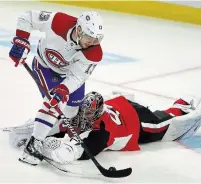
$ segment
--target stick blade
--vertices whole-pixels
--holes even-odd
[[[132,172],[132,168],[128,168],[120,170],[109,170],[105,169],[102,167],[98,169],[100,170],[100,171],[105,177],[116,178],[120,178],[129,176]]]

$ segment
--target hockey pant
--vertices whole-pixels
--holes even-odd
[[[34,130],[34,131],[33,135],[38,139],[42,140],[46,137],[50,130],[55,132],[53,133],[58,133],[59,131],[58,127],[60,126],[56,125],[62,123],[56,119],[58,114],[55,114],[55,115],[45,111],[44,108],[45,110],[44,104],[41,109],[38,112],[35,119]],[[44,67],[38,62],[36,58],[34,58],[33,61],[32,65],[32,69],[36,78],[37,78],[45,89],[49,90],[55,87],[61,83],[65,78],[65,76],[63,76],[55,72],[49,68]],[[84,97],[85,89],[85,84],[84,84],[75,91],[69,95],[69,99],[67,103],[62,109],[63,112],[67,118],[73,118],[77,114],[79,107],[82,103]],[[41,94],[45,101],[44,93],[40,90]]]

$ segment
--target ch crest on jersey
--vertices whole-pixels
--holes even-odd
[[[49,63],[55,67],[60,68],[65,67],[69,65],[69,62],[64,59],[62,55],[58,52],[54,50],[50,49],[45,49],[45,56]]]

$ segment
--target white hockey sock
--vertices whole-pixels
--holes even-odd
[[[49,111],[46,111],[42,109],[40,109],[37,114],[35,120],[33,134],[34,137],[39,140],[44,140],[52,128],[54,124],[58,121],[57,116],[54,115],[54,113],[50,113]]]

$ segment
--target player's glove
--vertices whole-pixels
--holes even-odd
[[[16,68],[19,64],[20,63],[24,64],[28,54],[30,51],[30,44],[28,40],[24,38],[20,37],[19,38],[18,36],[13,38],[13,45],[9,53],[9,57],[15,62],[15,66]]]
[[[53,108],[57,106],[60,102],[65,103],[68,101],[69,90],[68,89],[64,84],[59,84],[59,85],[52,89],[50,93],[52,97],[49,101],[49,103],[45,102],[44,101],[44,105],[50,109],[51,108]]]

